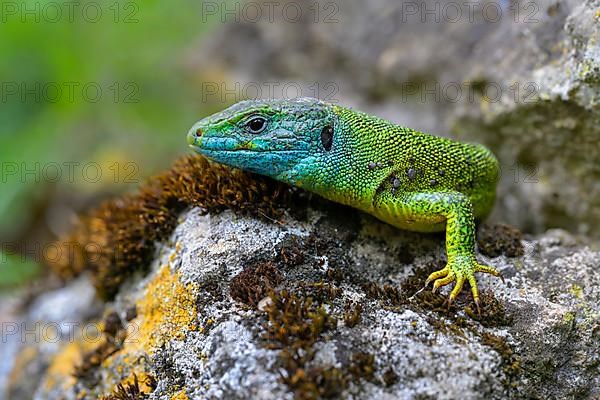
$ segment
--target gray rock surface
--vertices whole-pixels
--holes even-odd
[[[499,157],[503,170],[498,209],[494,217],[530,232],[542,232],[548,228],[557,227],[598,237],[600,233],[595,227],[600,223],[600,175],[597,165],[600,153],[600,2],[596,0],[476,1],[470,9],[465,2],[376,0],[368,1],[318,2],[321,13],[316,16],[313,2],[306,2],[300,19],[283,13],[288,1],[278,2],[270,21],[266,0],[251,3],[261,5],[266,17],[255,21],[242,7],[236,17],[224,15],[214,32],[192,49],[190,57],[191,74],[203,85],[216,85],[198,88],[206,102],[214,104],[215,110],[244,97],[293,97],[297,92],[356,107],[413,128],[488,144]]]
[[[272,288],[276,291],[284,289],[303,298],[312,297],[334,321],[314,335],[314,341],[299,348],[312,353],[300,366],[323,396],[359,399],[389,398],[492,399],[516,398],[591,399],[600,397],[600,273],[600,254],[560,229],[523,240],[524,255],[516,258],[479,256],[480,260],[499,269],[506,278],[506,284],[490,276],[478,276],[484,302],[482,317],[473,312],[468,287],[449,312],[440,306],[443,296],[422,295],[407,300],[424,276],[444,262],[444,235],[424,235],[400,231],[350,209],[322,211],[309,210],[305,218],[299,220],[288,215],[281,223],[270,223],[226,213],[205,216],[196,208],[184,214],[169,243],[162,245],[149,275],[132,278],[100,313],[90,302],[84,278],[38,299],[24,314],[24,320],[89,320],[89,310],[95,310],[98,318],[111,310],[124,317],[133,302],[138,305],[130,338],[134,346],[124,345],[86,376],[67,386],[44,368],[66,352],[68,339],[49,348],[43,341],[22,344],[20,350],[32,345],[41,356],[30,360],[26,370],[39,372],[8,384],[13,397],[24,387],[36,388],[35,399],[76,399],[84,393],[90,396],[108,393],[133,370],[155,378],[150,399],[190,398],[291,399],[311,391],[290,385],[284,378],[289,371],[282,352],[290,346],[268,335],[275,320],[269,306],[274,300],[265,293],[258,305],[242,301],[233,283],[244,272],[270,262],[278,277]],[[162,311],[177,329],[170,329],[157,347],[149,345],[166,327],[157,317],[156,309],[143,306],[147,301],[168,305]],[[360,303],[362,310],[356,322],[348,318],[348,309]],[[170,276],[179,281],[166,288],[156,285]],[[152,336],[144,336],[145,323],[151,323]],[[90,385],[90,375],[103,378],[97,385]],[[338,371],[342,379],[333,379],[326,371]],[[180,321],[193,309],[188,326]],[[374,286],[388,294],[373,295]],[[258,282],[250,291],[257,292],[262,285]],[[301,320],[315,323],[311,316]]]

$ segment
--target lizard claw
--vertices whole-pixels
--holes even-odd
[[[446,266],[441,270],[433,272],[426,280],[424,288],[418,291],[415,295],[424,290],[431,281],[433,281],[433,286],[432,293],[436,293],[439,288],[456,281],[456,283],[448,298],[448,309],[462,290],[466,280],[469,283],[478,314],[481,315],[478,287],[475,277],[475,272],[483,272],[491,274],[498,277],[504,281],[503,277],[495,268],[478,264],[474,257],[464,256],[466,257],[455,257],[450,260]]]
[[[477,310],[478,317],[481,317],[481,312],[479,299],[478,298],[474,298],[474,302],[476,306]]]
[[[410,300],[414,299],[416,296],[424,291],[432,281],[434,281],[439,278],[447,275],[449,271],[447,267],[443,269],[432,273],[429,276],[426,280],[423,287],[413,294],[409,299]],[[434,287],[433,292],[434,293],[438,289]]]
[[[415,297],[421,293],[427,288],[428,282],[426,282],[425,285],[411,296],[407,299],[410,301],[412,301]]]
[[[445,302],[446,304],[446,310],[448,314],[450,311],[451,306],[453,302],[452,299],[448,298],[449,299]]]

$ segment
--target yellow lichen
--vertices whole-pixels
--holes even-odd
[[[582,287],[576,284],[572,284],[570,291],[577,299],[581,300],[582,298]]]
[[[137,302],[138,316],[131,322],[137,325],[131,336],[127,338],[125,349],[128,352],[140,351],[152,355],[155,350],[171,339],[183,339],[186,332],[197,329],[196,321],[197,310],[194,292],[196,287],[192,284],[184,285],[181,281],[178,272],[172,273],[169,265],[163,265],[154,278],[147,286],[145,296]]]
[[[60,387],[64,392],[76,384],[76,379],[73,375],[76,365],[80,364],[85,353],[94,347],[94,343],[91,341],[80,340],[71,342],[65,345],[52,359],[46,373],[46,387],[50,389]]]
[[[147,285],[144,296],[136,302],[137,316],[115,336],[120,336],[127,332],[126,338],[122,342],[118,341],[114,352],[102,358],[100,364],[89,368],[101,368],[105,371],[102,383],[93,389],[97,393],[119,390],[119,384],[124,390],[134,386],[140,393],[151,393],[154,389],[155,379],[148,374],[145,360],[168,341],[174,339],[184,339],[186,332],[197,329],[197,309],[194,298],[197,290],[194,284],[183,285],[178,272],[172,273],[169,265],[163,265]],[[92,350],[98,351],[98,343],[77,341],[67,344],[54,358],[47,372],[46,387],[66,391],[77,382],[78,377],[73,374],[77,366],[82,365],[85,355]],[[105,326],[102,321],[99,326]]]
[[[575,313],[569,311],[564,314],[564,322],[569,325],[571,325],[575,319]]]
[[[26,346],[19,352],[14,362],[14,364],[9,376],[8,385],[9,387],[20,382],[24,382],[25,374],[27,370],[27,366],[34,362],[38,356],[38,350],[33,346]]]
[[[171,400],[188,400],[188,396],[186,395],[185,390],[184,391],[183,389],[178,392],[172,395],[170,399]]]

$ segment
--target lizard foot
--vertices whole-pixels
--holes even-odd
[[[504,281],[503,277],[495,268],[479,264],[477,262],[473,256],[456,256],[449,259],[448,263],[443,269],[433,272],[427,279],[424,286],[427,287],[429,283],[433,281],[433,287],[432,292],[434,293],[441,287],[449,284],[455,281],[456,283],[448,298],[448,309],[461,291],[465,282],[468,281],[470,286],[474,301],[478,311],[480,314],[479,297],[479,293],[475,276],[475,272],[482,272],[491,274],[500,278]]]

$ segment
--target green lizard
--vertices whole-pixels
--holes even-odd
[[[456,281],[447,301],[449,307],[467,280],[479,310],[479,297],[475,272],[486,272],[502,278],[495,268],[479,264],[475,257],[475,220],[486,216],[493,206],[499,166],[493,154],[482,145],[462,143],[412,130],[364,113],[310,98],[299,98],[291,100],[264,100],[242,101],[223,111],[203,119],[194,125],[187,135],[188,144],[197,152],[217,162],[267,176],[316,193],[330,200],[358,208],[398,228],[421,232],[446,231],[447,266],[429,275],[424,288],[433,280],[433,290]]]

